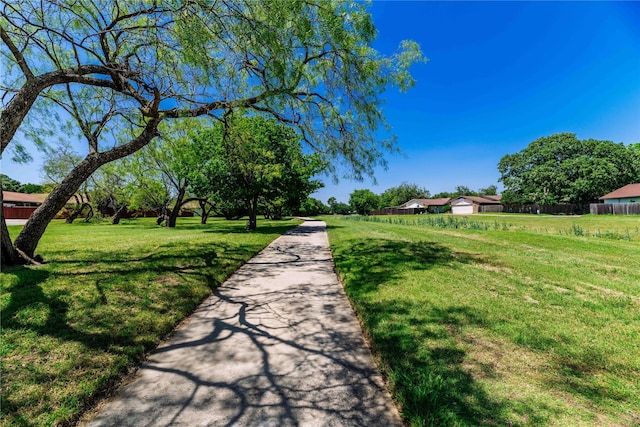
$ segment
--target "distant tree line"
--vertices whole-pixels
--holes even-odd
[[[367,214],[372,211],[389,207],[397,207],[413,199],[446,198],[452,198],[465,195],[469,196],[488,195],[497,195],[497,186],[493,185],[475,191],[466,186],[458,185],[454,192],[441,192],[433,195],[425,188],[413,183],[403,183],[397,186],[392,187],[378,194],[368,189],[361,189],[355,190],[350,194],[349,203],[347,204],[339,202],[332,196],[328,201],[330,213],[337,214],[347,214],[351,212],[355,212],[359,214]]]
[[[0,179],[2,186],[3,191],[17,192],[30,194],[41,193],[45,192],[43,186],[38,184],[28,183],[23,184],[16,180],[11,178],[4,174],[0,174]]]

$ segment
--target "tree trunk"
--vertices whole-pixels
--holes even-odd
[[[194,197],[183,200],[180,207],[181,207],[188,203],[192,201],[197,201],[202,211],[201,220],[201,224],[205,225],[208,218],[215,207],[211,202],[206,199],[197,197]],[[209,207],[207,210],[207,205]]]
[[[167,210],[166,203],[162,208],[160,213],[156,219],[156,223],[158,226],[160,225],[167,220],[168,216],[167,214]]]
[[[213,208],[213,206],[207,206],[211,204],[207,201],[202,199],[198,201],[201,209],[202,210],[201,219],[201,223],[202,225],[206,224],[208,218]]]
[[[86,206],[89,208],[89,212],[88,212],[84,222],[87,223],[89,222],[94,215],[94,213],[93,209],[91,205],[87,203],[85,203],[85,207]]]
[[[88,204],[83,202],[81,203],[77,195],[74,194],[74,198],[76,199],[76,206],[74,210],[70,216],[66,218],[65,222],[69,224],[73,223],[74,220],[81,214],[84,209]]]
[[[179,190],[174,207],[167,221],[167,227],[174,228],[176,225],[177,218],[183,204],[182,200],[183,200],[186,190],[186,183]]]
[[[1,238],[1,251],[0,260],[2,266],[16,265],[21,263],[21,259],[15,249],[11,241],[4,215],[2,186],[0,182],[0,216],[1,228],[0,232]]]
[[[247,226],[247,230],[252,231],[253,231],[257,229],[257,198],[252,199],[248,204],[249,208],[249,220]]]
[[[126,205],[124,205],[119,208],[116,211],[113,217],[112,218],[112,224],[115,225],[119,224],[122,214],[124,211],[126,207]]]
[[[138,150],[148,144],[156,134],[161,118],[154,118],[149,121],[140,135],[127,143],[113,148],[103,153],[91,153],[67,175],[61,184],[54,188],[42,204],[31,216],[18,236],[15,241],[15,247],[24,252],[28,257],[33,257],[36,248],[49,223],[75,193],[86,179],[102,165],[126,156]]]
[[[280,206],[274,208],[271,217],[272,220],[282,220],[283,214],[282,215],[283,210],[282,206]]]

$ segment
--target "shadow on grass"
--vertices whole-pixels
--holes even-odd
[[[48,337],[58,340],[61,345],[67,342],[80,343],[86,350],[77,350],[89,354],[107,353],[119,358],[120,372],[115,372],[105,366],[100,374],[109,373],[101,388],[90,394],[95,397],[103,395],[126,369],[138,363],[145,354],[170,332],[178,321],[192,312],[203,299],[245,261],[263,248],[259,243],[244,243],[218,242],[211,243],[173,242],[161,245],[141,255],[139,248],[124,250],[85,249],[81,252],[68,249],[47,252],[48,264],[41,267],[19,267],[5,270],[6,278],[3,294],[4,300],[1,316],[3,336],[13,336],[17,343],[31,338],[21,338],[35,335],[30,345],[37,352],[39,337]],[[15,420],[19,418],[23,408],[3,391],[3,413]],[[25,371],[25,378],[13,380],[28,383],[33,376]],[[94,367],[82,365],[77,369],[91,371]],[[82,352],[77,359],[86,360]]]
[[[53,251],[48,253],[51,264],[36,268],[18,267],[4,272],[16,276],[15,283],[4,291],[10,295],[8,303],[1,312],[3,329],[19,328],[32,330],[40,335],[49,335],[60,339],[80,342],[88,347],[116,353],[133,345],[136,349],[131,356],[140,354],[140,349],[126,329],[104,327],[103,333],[89,333],[69,325],[85,322],[71,321],[67,318],[70,302],[76,305],[76,311],[81,311],[96,324],[109,325],[114,320],[91,312],[102,305],[113,305],[113,309],[124,315],[130,308],[126,306],[128,300],[118,295],[127,290],[131,302],[148,293],[147,284],[136,281],[140,276],[161,278],[169,274],[174,274],[186,280],[171,282],[172,308],[188,313],[194,309],[193,296],[186,276],[196,276],[212,290],[235,268],[251,255],[262,248],[258,245],[239,246],[217,243],[213,246],[205,245],[184,247],[176,243],[159,246],[154,252],[141,256],[137,253],[96,250],[84,250],[80,253],[72,250]],[[45,322],[27,322],[17,316],[23,310],[36,305],[47,309],[48,316]],[[58,284],[53,287],[44,283],[48,280],[60,281],[69,278],[68,284]],[[224,253],[224,258],[219,258],[218,252]]]
[[[434,242],[412,242],[406,241],[373,239],[375,240],[357,240],[350,243],[346,249],[334,250],[334,259],[341,274],[346,280],[347,290],[352,284],[357,284],[359,292],[366,292],[375,291],[380,284],[386,283],[398,277],[404,270],[421,271],[431,269],[434,265],[457,263],[469,263],[474,259],[471,255],[459,252],[453,252],[445,246]]]
[[[475,380],[464,364],[467,352],[461,341],[461,331],[467,326],[488,327],[488,321],[481,312],[451,302],[448,306],[436,306],[427,301],[419,301],[399,293],[392,299],[379,298],[377,292],[381,285],[394,286],[406,271],[417,273],[442,265],[454,266],[476,261],[470,254],[454,252],[439,243],[399,240],[359,239],[336,247],[334,255],[337,267],[345,282],[345,289],[364,322],[383,365],[394,386],[394,394],[401,404],[404,418],[412,425],[519,425],[514,418],[514,412],[523,418],[522,424],[534,424],[549,421],[535,408],[525,402],[518,402],[516,407],[509,402],[493,398],[484,387]],[[478,367],[487,376],[496,376],[494,368],[488,364]]]
[[[465,307],[450,307],[443,309],[427,304],[419,304],[406,300],[397,300],[392,304],[366,303],[369,329],[376,349],[394,382],[394,391],[403,408],[403,416],[414,426],[448,426],[471,425],[477,426],[532,425],[548,423],[548,415],[543,415],[538,403],[530,405],[526,402],[515,402],[494,398],[487,389],[476,380],[466,364],[467,350],[459,344],[459,331],[466,326],[485,326],[486,320],[474,311]],[[491,363],[479,363],[477,367],[486,377],[495,378],[497,374]],[[523,421],[517,421],[518,415]]]

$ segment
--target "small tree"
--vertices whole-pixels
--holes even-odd
[[[70,172],[81,159],[81,158],[73,149],[68,141],[63,141],[57,146],[55,150],[49,150],[44,157],[44,162],[41,170],[45,177],[45,185],[49,185],[54,189],[61,184]],[[90,203],[90,198],[89,194],[91,185],[88,181],[85,181],[72,196],[76,203],[73,210],[66,219],[66,223],[73,223],[83,212],[87,211],[87,221],[93,216],[93,208]]]

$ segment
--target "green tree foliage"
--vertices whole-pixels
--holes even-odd
[[[330,212],[330,208],[323,203],[319,200],[311,197],[307,197],[302,203],[299,210],[299,214],[302,216],[306,216],[310,217],[325,214]]]
[[[466,186],[460,185],[458,186],[457,186],[451,197],[465,196],[477,196],[478,192],[472,190],[468,187]]]
[[[454,193],[444,191],[446,192],[440,192],[433,195],[433,198],[452,198]]]
[[[137,186],[132,184],[129,172],[129,165],[125,162],[121,160],[104,165],[95,172],[91,177],[92,189],[92,201],[103,214],[111,215],[112,224],[118,224],[124,211],[130,207],[132,203],[132,195],[137,190]]]
[[[56,120],[54,105],[66,112],[59,117],[73,117],[73,127],[87,140],[87,154],[51,194],[16,238],[15,245],[30,257],[52,217],[99,166],[137,152],[156,136],[162,120],[205,115],[222,116],[226,111],[241,108],[267,113],[281,122],[295,126],[304,142],[327,158],[347,164],[354,177],[372,173],[375,166],[384,162],[381,154],[394,148],[394,138],[382,131],[386,126],[381,110],[384,90],[391,85],[405,91],[414,83],[408,70],[413,63],[425,61],[416,42],[403,41],[398,52],[387,58],[371,47],[376,31],[365,3],[279,0],[264,2],[141,0],[121,1],[99,0],[18,0],[4,3],[0,13],[0,39],[3,45],[2,111],[0,115],[0,154],[8,148],[18,155],[25,150],[14,137],[17,130],[36,136],[50,132]],[[134,137],[122,141],[113,136],[127,127],[135,129]]]
[[[527,203],[531,202],[543,204],[576,203],[587,203],[597,201],[598,197],[630,183],[640,182],[640,162],[632,149],[617,143],[592,139],[580,140],[572,133],[561,133],[537,139],[520,152],[503,156],[498,165],[498,169],[501,174],[500,180],[504,185],[503,201],[510,203]]]
[[[382,208],[387,207],[398,206],[412,199],[417,198],[425,199],[430,197],[429,191],[425,188],[420,187],[416,184],[403,183],[398,186],[387,189],[379,196],[380,199],[378,208],[382,209]]]
[[[28,194],[44,193],[44,186],[39,184],[27,183],[26,184],[22,184],[20,188],[20,192],[22,192]]]
[[[345,215],[350,213],[351,209],[351,207],[347,204],[340,202],[334,197],[330,197],[327,202],[329,206],[329,212],[333,214]]]
[[[374,193],[368,189],[359,189],[353,191],[350,195],[349,203],[353,209],[360,215],[368,215],[370,211],[376,209],[379,204],[379,196]]]
[[[274,120],[258,116],[244,117],[229,116],[224,123],[218,123],[211,129],[201,132],[194,138],[194,147],[201,156],[201,164],[199,169],[193,170],[190,178],[195,192],[212,194],[216,204],[230,204],[236,208],[240,202],[249,214],[249,230],[255,230],[259,204],[270,206],[271,211],[285,207],[296,211],[309,194],[322,186],[319,182],[310,178],[322,171],[323,163],[318,160],[318,155],[303,155],[299,141],[299,137],[292,128],[279,124]]]
[[[0,174],[0,178],[2,185],[2,187],[3,191],[20,192],[22,185],[19,181],[13,179],[4,174]]]
[[[495,194],[497,190],[497,186],[489,186],[488,188],[475,191],[471,189],[467,186],[462,185],[458,185],[453,192],[439,192],[432,197],[437,198],[453,198],[461,196],[469,196],[488,195]]]
[[[129,172],[137,188],[133,193],[136,208],[153,210],[159,212],[159,223],[165,220],[168,227],[175,227],[177,218],[184,203],[192,199],[189,184],[189,175],[198,169],[201,157],[192,144],[192,137],[208,122],[198,118],[186,118],[162,122],[159,127],[160,137],[155,139],[142,149],[129,158]]]
[[[487,186],[489,187],[479,189],[477,193],[482,196],[491,195],[497,195],[497,187],[498,186],[494,185]]]

